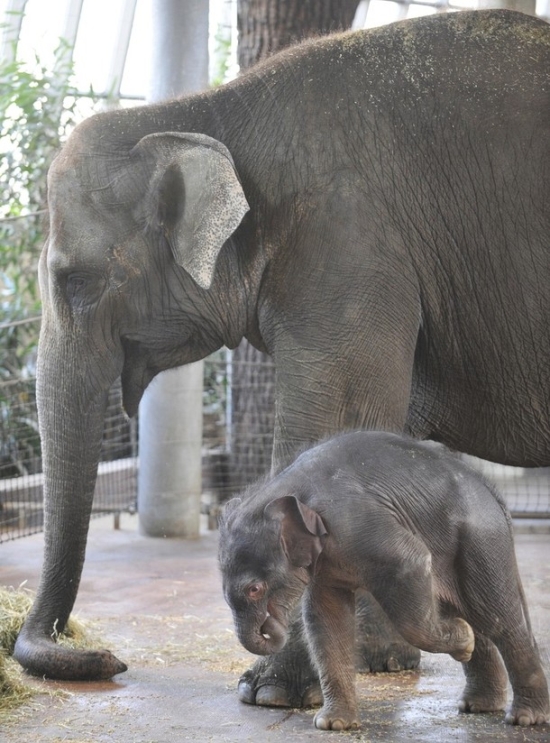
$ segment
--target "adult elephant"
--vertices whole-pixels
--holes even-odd
[[[124,407],[133,416],[146,387],[159,371],[200,359],[222,346],[235,347],[244,336],[274,358],[277,374],[274,470],[287,463],[301,447],[338,430],[360,428],[387,429],[440,440],[457,450],[512,465],[550,465],[550,209],[550,28],[541,21],[504,10],[445,15],[321,39],[287,50],[230,84],[207,93],[158,105],[97,115],[79,126],[53,164],[49,176],[50,235],[39,266],[44,308],[38,371],[38,399],[45,471],[46,514],[45,561],[37,598],[18,640],[14,656],[32,673],[61,678],[106,678],[125,668],[108,651],[81,653],[57,646],[51,637],[65,625],[76,596],[82,568],[108,388],[122,375]],[[312,669],[291,643],[289,653],[253,667],[241,681],[241,699],[263,703],[300,704],[316,697]]]

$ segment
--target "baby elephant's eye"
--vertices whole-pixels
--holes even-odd
[[[259,600],[265,595],[266,587],[264,583],[258,582],[250,585],[247,589],[247,595],[249,599],[254,600]]]

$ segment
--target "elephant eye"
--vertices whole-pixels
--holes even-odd
[[[98,299],[103,287],[104,282],[101,278],[94,275],[88,275],[80,273],[75,273],[67,275],[65,286],[66,297],[70,305],[75,309],[83,308],[93,303]]]
[[[67,279],[67,294],[69,298],[76,296],[85,286],[87,282],[83,276],[75,274],[70,274]]]
[[[247,589],[247,594],[248,598],[254,601],[260,600],[264,596],[266,591],[266,587],[264,583],[258,582],[250,585]]]

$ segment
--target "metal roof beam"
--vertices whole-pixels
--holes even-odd
[[[114,47],[112,51],[110,64],[107,79],[107,88],[106,93],[116,98],[119,98],[123,74],[131,36],[137,1],[138,0],[125,0],[120,17],[118,33],[118,42]]]
[[[25,8],[27,0],[8,0],[4,18],[0,30],[0,61],[5,62],[15,61],[18,42]]]

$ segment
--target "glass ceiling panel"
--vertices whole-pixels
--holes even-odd
[[[54,59],[54,53],[58,46],[65,30],[65,20],[68,12],[69,0],[27,0],[17,50],[17,56],[32,63],[37,56],[43,64],[51,66]]]
[[[90,85],[97,94],[103,94],[109,92],[113,82],[110,75],[113,50],[115,50],[118,42],[121,23],[125,6],[125,0],[84,0],[74,51],[75,86],[82,91],[89,91]],[[104,19],[109,19],[107,24]]]
[[[131,38],[125,65],[121,88],[121,96],[131,98],[137,97],[144,98],[148,89],[151,72],[151,62],[152,56],[150,52],[152,42],[151,25],[151,0],[138,0],[134,20]]]

